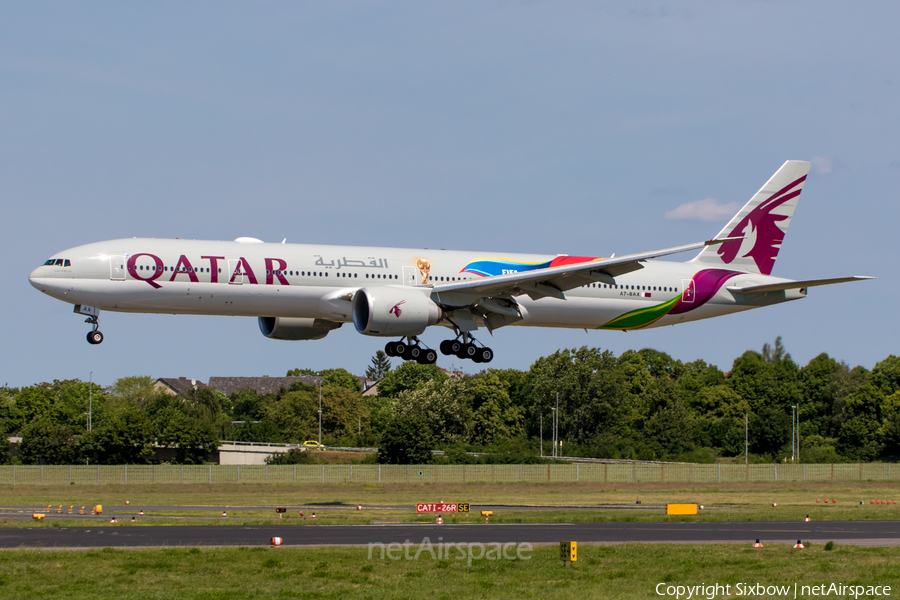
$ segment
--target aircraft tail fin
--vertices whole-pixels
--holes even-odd
[[[691,261],[712,267],[728,266],[743,271],[770,275],[810,167],[810,162],[788,160],[782,166],[725,227],[715,238],[742,238],[705,248]]]

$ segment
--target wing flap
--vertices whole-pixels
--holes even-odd
[[[526,294],[530,296],[565,298],[564,292],[596,281],[609,282],[614,277],[643,268],[641,262],[651,259],[723,243],[730,239],[717,239],[649,252],[629,255],[615,258],[599,259],[524,272],[492,276],[479,279],[440,284],[434,286],[434,292],[463,292],[488,296],[504,295],[513,296]]]

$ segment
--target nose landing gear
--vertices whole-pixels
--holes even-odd
[[[98,330],[93,330],[87,333],[87,340],[89,344],[96,345],[102,343],[104,338],[103,333]],[[95,323],[95,327],[97,326]]]
[[[76,314],[86,315],[85,323],[88,323],[92,325],[92,329],[86,336],[88,342],[92,345],[97,345],[103,342],[104,336],[99,330],[99,309],[95,307],[79,305],[75,305],[74,310]]]

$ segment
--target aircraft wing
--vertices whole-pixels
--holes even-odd
[[[756,285],[741,287],[731,286],[725,287],[728,291],[741,294],[752,294],[797,289],[848,282],[876,279],[874,277],[862,276],[852,276],[848,277],[794,281],[782,282],[771,284]]]
[[[614,283],[613,278],[643,268],[642,261],[682,252],[695,250],[722,243],[729,239],[717,239],[659,250],[613,258],[597,259],[584,262],[516,273],[493,276],[470,280],[435,285],[433,290],[440,298],[447,297],[476,295],[480,297],[514,296],[527,295],[533,299],[548,297],[565,299],[565,291],[595,282]]]

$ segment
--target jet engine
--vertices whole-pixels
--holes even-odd
[[[441,309],[424,293],[415,289],[385,286],[386,287],[364,288],[357,291],[353,300],[353,322],[358,332],[370,336],[410,336],[422,334],[427,326],[437,324],[442,318]]]
[[[273,317],[258,317],[259,328],[265,337],[272,339],[296,341],[297,340],[311,340],[322,339],[332,330],[341,327],[342,323],[319,319],[307,318]]]

